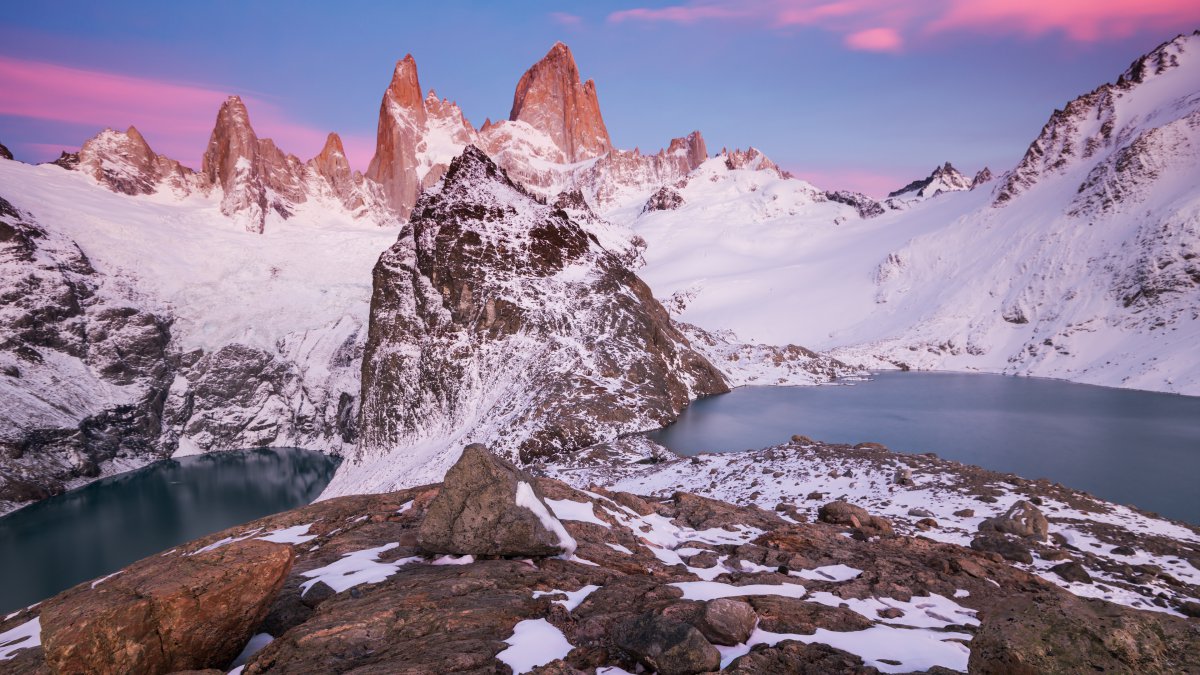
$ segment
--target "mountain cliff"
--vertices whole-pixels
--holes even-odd
[[[544,204],[510,179],[483,151],[469,145],[451,164],[439,189],[428,191],[418,200],[409,224],[375,267],[369,336],[363,361],[362,402],[358,448],[327,490],[327,494],[377,491],[401,484],[414,484],[443,474],[464,443],[489,442],[500,453],[522,461],[559,455],[629,432],[660,426],[674,419],[692,398],[728,391],[724,376],[696,351],[620,256],[602,247],[598,239],[559,207]]]

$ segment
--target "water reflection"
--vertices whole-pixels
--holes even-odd
[[[338,460],[322,454],[298,449],[261,449],[220,453],[166,460],[130,473],[104,479],[74,491],[32,505],[0,519],[0,611],[6,612],[39,601],[79,582],[107,574],[145,556],[230,526],[312,502],[333,476]]]
[[[877,441],[902,452],[936,452],[943,457],[1032,478],[1045,477],[1120,503],[1129,503],[1194,523],[1200,523],[1200,493],[1195,484],[1200,472],[1200,398],[1091,386],[1053,380],[977,374],[925,373],[884,373],[852,386],[804,387],[749,387],[693,403],[676,424],[649,436],[683,454],[750,449],[780,443],[796,433],[831,442]]]

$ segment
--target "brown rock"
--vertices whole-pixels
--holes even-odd
[[[990,518],[980,523],[979,528],[981,532],[992,531],[1016,535],[1022,537],[1045,541],[1048,534],[1048,521],[1036,506],[1026,500],[1017,500],[1004,515]]]
[[[121,573],[94,586],[86,582],[47,601],[40,610],[45,660],[54,671],[64,673],[167,673],[180,670],[224,667],[238,654],[264,616],[291,569],[293,554],[291,546],[249,539],[196,555],[153,556],[126,569]]]
[[[881,517],[869,515],[867,511],[861,507],[842,501],[836,501],[823,505],[818,511],[818,519],[822,522],[847,526],[857,529],[867,536],[890,534],[894,531],[889,520]]]
[[[753,608],[748,603],[727,598],[721,598],[707,602],[696,626],[710,643],[731,646],[743,643],[749,638],[757,622],[757,617]]]
[[[639,663],[663,675],[686,675],[719,670],[721,657],[718,650],[710,644],[696,628],[685,623],[648,612],[636,618],[623,622],[616,627],[612,637],[614,644],[635,658]]]
[[[759,617],[759,627],[765,630],[778,633],[812,634],[819,628],[835,631],[854,631],[863,630],[873,625],[871,620],[847,608],[832,607],[799,599],[777,596],[752,596],[747,599]]]
[[[1001,535],[992,534],[977,537],[971,541],[970,547],[975,550],[987,553],[997,553],[1007,560],[1029,564],[1033,563],[1033,557],[1027,545],[1021,541]]]
[[[545,556],[574,551],[574,541],[561,539],[559,534],[548,529],[531,509],[517,503],[518,498],[535,500],[546,515],[550,513],[533,478],[509,462],[493,455],[481,444],[466,446],[458,461],[447,471],[441,491],[429,506],[418,534],[418,544],[428,552],[464,555],[515,556]]]
[[[873,675],[879,672],[875,667],[866,666],[860,657],[821,643],[808,644],[793,640],[784,640],[773,646],[757,645],[747,654],[735,659],[724,672],[756,675],[767,673],[862,675]]]
[[[594,82],[590,80],[583,84],[571,51],[565,44],[557,42],[545,56],[522,76],[515,91],[510,120],[526,122],[536,129],[545,132],[562,152],[564,161],[571,163],[600,156],[609,152],[613,147],[601,115]]]
[[[962,509],[953,513],[954,516],[959,517],[974,517],[975,513],[973,509]]]
[[[1139,673],[1179,673],[1200,671],[1199,630],[1186,620],[1151,612],[1143,612],[1096,600],[1085,600],[1064,592],[1016,595],[1002,598],[982,613],[982,624],[972,641],[968,669],[970,673],[1016,675],[1048,673],[1101,672]]]
[[[397,62],[389,85],[382,100],[378,122],[376,151],[364,176],[379,184],[387,205],[406,218],[420,191],[419,163],[416,151],[427,121],[415,60],[410,53]]]
[[[1092,579],[1086,568],[1076,561],[1067,561],[1051,567],[1050,570],[1066,581],[1092,584]]]

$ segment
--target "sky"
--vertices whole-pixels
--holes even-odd
[[[723,147],[757,147],[785,168],[825,189],[854,189],[880,197],[950,160],[968,175],[986,165],[998,172],[1013,167],[1054,109],[1120,74],[1135,58],[1178,34],[1200,29],[1200,1],[1187,0],[698,0],[555,3],[530,0],[519,2],[215,1],[203,3],[45,0],[7,5],[0,19],[0,140],[23,161],[48,161],[107,127],[137,126],[155,150],[197,168],[221,101],[231,93],[244,97],[256,132],[304,159],[318,153],[329,130],[341,134],[353,166],[364,169],[372,155],[380,100],[396,61],[411,52],[417,62],[422,87],[457,102],[473,125],[508,116],[517,79],[558,40],[570,45],[584,78],[595,79],[605,121],[615,146],[653,152],[694,129],[702,130],[711,154]]]

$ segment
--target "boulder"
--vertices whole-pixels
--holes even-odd
[[[472,444],[465,448],[460,458],[446,474],[442,488],[430,504],[418,533],[418,546],[429,552],[462,555],[507,556],[547,556],[573,552],[576,544],[560,522],[550,513],[533,478],[509,462],[493,455],[482,444]]]
[[[818,519],[822,522],[848,526],[860,530],[864,535],[871,536],[886,534],[891,534],[893,530],[890,521],[882,517],[872,516],[863,508],[844,501],[836,501],[823,505],[818,511]]]
[[[922,518],[931,518],[935,515],[927,509],[923,508],[911,508],[907,513],[911,516]]]
[[[1050,570],[1066,581],[1092,584],[1092,578],[1084,566],[1075,561],[1066,561],[1050,568]]]
[[[979,524],[979,531],[984,532],[994,531],[1042,541],[1046,541],[1048,534],[1048,521],[1038,508],[1028,501],[1024,500],[1017,500],[1004,515],[987,519]]]
[[[152,556],[99,583],[84,583],[47,601],[41,609],[42,639],[46,662],[54,673],[161,673],[226,666],[235,658],[263,619],[291,569],[294,553],[289,545],[248,539],[195,555]]]
[[[613,642],[645,667],[663,675],[688,675],[719,670],[721,658],[720,653],[695,627],[673,619],[648,612],[636,618],[628,620],[618,625],[613,632]]]
[[[1033,558],[1027,546],[1019,540],[996,534],[990,534],[977,537],[969,543],[972,549],[983,552],[997,553],[1007,560],[1029,564],[1033,563]]]
[[[836,673],[840,675],[872,675],[880,672],[876,668],[865,665],[860,657],[821,643],[808,644],[793,640],[784,640],[773,646],[763,644],[757,645],[748,653],[734,660],[724,672],[749,674],[772,673]]]
[[[746,642],[755,628],[757,617],[753,608],[746,602],[725,598],[707,601],[699,619],[697,626],[706,639],[713,644],[731,646]]]

